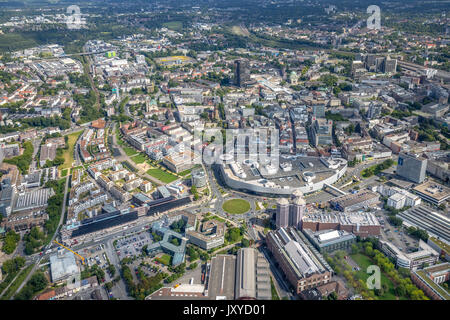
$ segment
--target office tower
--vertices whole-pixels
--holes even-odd
[[[382,71],[385,73],[395,73],[396,71],[397,64],[397,60],[395,59],[391,59],[390,57],[386,57],[385,61],[384,59],[383,67]]]
[[[282,198],[277,201],[276,216],[276,226],[277,228],[286,227],[289,225],[289,219],[290,207],[289,202],[286,198]]]
[[[236,60],[235,63],[235,84],[240,87],[243,87],[249,82],[250,78],[248,63],[246,60]]]
[[[427,159],[419,156],[420,155],[401,153],[399,155],[397,169],[396,171],[397,175],[416,183],[421,183],[425,180],[427,164]]]
[[[313,122],[311,130],[312,140],[312,141],[315,146],[320,145],[328,145],[333,143],[332,136],[332,124],[333,124],[332,120],[327,120],[323,118],[313,118]]]

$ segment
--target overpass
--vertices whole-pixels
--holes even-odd
[[[340,194],[342,195],[346,195],[348,194],[344,191],[336,187],[325,183],[324,186],[324,190],[325,188],[329,188],[334,191],[335,191]]]

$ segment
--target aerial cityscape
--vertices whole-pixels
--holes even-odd
[[[184,314],[220,314],[239,310],[195,309],[194,305],[219,300],[450,300],[450,102],[450,5],[448,1],[286,0],[167,0],[118,1],[114,0],[19,0],[0,2],[0,300],[147,300],[190,301]],[[249,308],[254,315],[266,312],[263,303]]]

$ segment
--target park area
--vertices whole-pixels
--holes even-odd
[[[370,274],[366,272],[368,267],[373,264],[370,258],[360,253],[349,256],[360,266],[360,270],[356,272],[356,278],[363,280],[365,284],[370,275]],[[381,285],[386,289],[383,293],[383,295],[379,296],[379,300],[396,300],[396,297],[394,285],[391,280],[388,279],[384,273],[381,273]]]
[[[344,251],[336,251],[331,255],[324,254],[326,260],[337,275],[341,276],[346,280],[348,288],[353,289],[355,293],[361,295],[364,300],[428,300],[424,293],[412,283],[409,269],[397,269],[393,263],[380,251],[374,248],[378,247],[377,239],[370,239],[353,244],[350,255]],[[380,287],[371,288],[368,284],[375,285],[377,265],[379,267],[380,283]],[[375,270],[369,268],[371,265]]]
[[[72,167],[72,166],[74,159],[74,149],[76,142],[81,134],[82,134],[83,130],[77,132],[75,132],[68,135],[68,142],[67,140],[68,145],[68,149],[64,151],[63,155],[64,159],[64,163],[58,168],[61,169],[66,169]]]
[[[156,261],[164,265],[168,266],[172,265],[171,264],[172,257],[170,255],[166,254],[163,254],[159,257],[155,258]]]
[[[222,207],[225,212],[232,214],[241,214],[245,213],[250,210],[250,204],[248,201],[241,199],[233,199],[225,201]]]
[[[140,153],[136,154],[137,155],[131,157],[132,161],[137,164],[139,164],[144,163],[147,159],[146,155],[142,153]]]
[[[164,183],[169,183],[174,181],[178,179],[178,177],[168,172],[158,168],[148,169],[147,174],[148,174],[153,177]]]

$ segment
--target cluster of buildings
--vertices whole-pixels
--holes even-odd
[[[77,144],[78,151],[83,162],[97,161],[105,159],[110,157],[110,154],[105,144],[105,127],[106,121],[99,119],[92,122],[89,128],[82,133]]]

